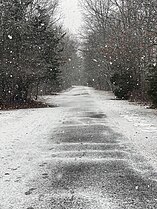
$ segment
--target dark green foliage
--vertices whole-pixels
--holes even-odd
[[[48,83],[49,87],[53,82],[53,81],[58,79],[60,72],[59,68],[61,61],[61,55],[62,44],[61,42],[64,35],[62,33],[58,27],[51,23],[51,18],[52,18],[49,14],[48,8],[38,4],[35,4],[33,0],[25,0],[21,1],[17,0],[11,1],[4,1],[0,8],[0,103],[9,103],[24,102],[30,98],[34,94],[38,94],[38,89],[39,85]],[[55,82],[57,86],[60,83]]]
[[[149,88],[148,90],[148,94],[154,106],[157,107],[157,66],[152,66],[150,67],[149,68],[148,83]]]
[[[121,73],[115,73],[111,78],[111,83],[115,86],[114,93],[117,98],[122,99],[129,99],[130,95],[132,91],[135,87],[136,86],[134,81],[132,75],[128,74],[130,73],[125,73],[119,74]]]

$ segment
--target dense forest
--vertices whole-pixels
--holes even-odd
[[[115,94],[118,98],[145,101],[150,101],[155,105],[157,105],[157,65],[156,67],[157,59],[157,0],[82,0],[81,3],[83,10],[85,25],[84,34],[82,37],[84,41],[83,49],[84,61],[88,83],[88,85],[92,86],[98,89],[113,90]]]
[[[59,23],[58,6],[59,2],[56,0],[6,0],[1,0],[0,3],[0,106],[12,105],[14,104],[17,106],[22,103],[26,103],[36,98],[40,94],[46,94],[55,92],[65,88],[69,87],[69,81],[64,76],[66,67],[63,67],[70,61],[77,58],[76,44],[74,40],[64,31]]]

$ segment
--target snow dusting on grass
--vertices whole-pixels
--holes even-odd
[[[120,133],[124,135],[129,140],[124,143],[128,143],[142,155],[154,168],[157,172],[157,110],[153,109],[148,109],[144,106],[138,105],[138,104],[122,100],[123,101],[114,99],[114,95],[110,92],[96,91],[91,88],[89,91],[90,94],[94,95],[94,98],[97,105],[97,108],[103,112],[107,115],[107,120],[115,131]]]
[[[46,160],[47,156],[46,148],[49,146],[48,141],[51,137],[53,133],[54,128],[60,125],[64,116],[62,108],[45,108],[41,109],[34,109],[6,111],[1,111],[0,114],[0,173],[0,209],[8,209],[12,208],[16,209],[23,208],[23,206],[30,201],[29,194],[34,192],[35,189],[30,190],[28,186],[28,181],[38,175],[39,168],[39,164]]]

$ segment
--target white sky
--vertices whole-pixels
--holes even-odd
[[[60,0],[60,3],[61,11],[63,15],[62,15],[64,20],[64,24],[65,28],[68,28],[71,33],[77,34],[82,22],[80,9],[78,3],[79,5],[79,0]]]

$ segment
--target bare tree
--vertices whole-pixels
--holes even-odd
[[[152,0],[151,1],[143,0],[138,1],[132,0],[98,0],[100,1],[92,0],[84,0],[84,6],[83,4],[86,29],[85,33],[86,35],[85,46],[87,50],[88,48],[88,53],[85,54],[87,63],[87,70],[91,59],[89,59],[89,54],[93,60],[97,53],[97,66],[100,66],[99,61],[101,58],[101,62],[107,63],[109,64],[103,67],[103,72],[111,77],[117,72],[124,80],[125,73],[129,79],[130,76],[130,82],[128,79],[128,88],[125,84],[125,81],[120,81],[120,85],[119,89],[123,90],[122,83],[124,83],[124,88],[128,89],[127,94],[132,95],[134,91],[139,93],[137,94],[144,97],[147,88],[147,84],[146,79],[148,71],[148,64],[156,64],[156,37],[157,5],[156,1]],[[92,73],[92,76],[98,72],[98,67],[94,66]],[[129,87],[130,83],[133,87]]]

